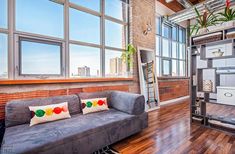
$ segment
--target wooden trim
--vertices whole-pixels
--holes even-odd
[[[159,81],[160,80],[184,80],[188,79],[189,81],[190,77],[157,77]]]
[[[110,82],[127,81],[132,81],[135,79],[131,78],[82,78],[80,79],[56,79],[40,80],[4,80],[0,81],[0,85],[17,85],[34,84],[47,84],[64,83],[84,83],[101,82]]]

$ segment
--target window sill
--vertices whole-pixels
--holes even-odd
[[[0,85],[19,85],[36,84],[48,84],[65,83],[84,83],[101,82],[110,82],[127,81],[132,81],[135,79],[131,78],[81,78],[79,79],[54,79],[38,80],[4,80],[0,81]]]

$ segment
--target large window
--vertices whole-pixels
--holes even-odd
[[[20,38],[20,75],[61,75],[61,67],[62,45],[59,43],[51,43],[47,41],[42,41]]]
[[[186,34],[185,29],[175,24],[167,23],[169,22],[164,22],[162,18],[158,17],[156,19],[157,32],[156,30],[156,54],[157,74],[159,76],[186,76]]]
[[[73,77],[95,77],[100,76],[101,64],[100,48],[89,47],[77,45],[70,44],[70,76]]]
[[[100,3],[101,5],[100,0],[71,0],[69,1],[77,5],[90,9],[95,11],[100,12]]]
[[[126,44],[126,38],[125,27],[123,25],[107,20],[105,22],[106,31],[105,32],[105,45],[111,47],[119,48],[121,49],[125,48]]]
[[[127,3],[126,5],[125,0],[105,0],[105,15],[118,19],[123,21],[127,21]]]
[[[8,26],[7,21],[7,0],[0,0],[0,28],[7,28],[7,24]]]
[[[12,79],[63,78],[110,77],[127,77],[127,64],[121,57],[122,53],[125,49],[128,42],[128,3],[124,0],[14,0],[13,3],[7,3],[7,0],[0,0],[0,78]]]
[[[122,53],[122,52],[115,51],[111,50],[106,50],[105,57],[105,68],[106,76],[112,77],[117,76],[124,76],[126,73],[126,65],[123,61],[121,57]]]
[[[8,55],[7,53],[8,49],[8,45],[7,41],[8,43],[7,35],[5,34],[0,33],[0,79],[3,78],[7,78],[8,74],[8,66],[7,62],[8,64],[7,58],[8,60]]]
[[[70,39],[73,40],[90,43],[99,44],[100,44],[100,17],[95,16],[85,12],[70,8],[70,12],[69,10],[70,16],[69,24],[70,26]]]
[[[16,19],[16,30],[26,32],[39,34],[51,36],[56,37],[63,38],[64,32],[64,28],[63,24],[64,22],[63,9],[63,5],[54,2],[49,0],[41,0],[37,1],[33,0],[16,0],[16,11],[15,15]]]

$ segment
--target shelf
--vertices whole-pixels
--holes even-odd
[[[227,106],[231,106],[235,107],[235,105],[224,104],[222,103],[217,102],[217,100],[211,100],[208,102],[204,102],[207,103],[219,105]]]
[[[224,75],[222,74],[235,74],[235,67],[226,67],[228,68],[225,67],[223,68],[217,68],[216,73],[216,74],[220,75],[220,74]],[[221,71],[225,71],[223,72],[221,72]],[[219,71],[220,71],[219,73],[218,71]]]
[[[195,56],[200,56],[200,53],[193,53],[190,55]]]
[[[197,91],[203,93],[209,93],[207,94],[213,93],[211,94],[216,94],[218,93],[214,91],[208,92],[210,91]]]
[[[228,55],[230,56],[225,56],[217,57],[203,58],[200,59],[202,60],[211,60],[222,59],[231,58],[235,58],[235,55]]]
[[[233,41],[235,38],[231,39],[225,39],[211,42],[207,43],[200,44],[196,45],[191,45],[194,46],[203,46],[214,45],[223,44],[227,42],[233,42]]]
[[[199,115],[199,114],[192,113],[193,116],[201,117],[205,117],[203,115]]]
[[[215,120],[220,121],[224,123],[231,124],[235,125],[235,120],[231,120],[232,118],[225,117],[223,118],[219,118],[221,117],[214,115],[210,115],[212,116],[206,116],[206,118],[208,118],[210,120]]]

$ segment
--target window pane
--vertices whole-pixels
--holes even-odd
[[[158,57],[156,57],[156,72],[157,76],[160,76],[160,72],[161,72],[160,68],[161,68],[160,58]]]
[[[89,47],[77,45],[70,45],[70,77],[95,77],[100,76],[100,49],[98,48]]]
[[[163,53],[163,57],[170,57],[169,48],[169,40],[165,39],[163,39],[163,44],[162,49]]]
[[[185,72],[185,61],[180,61],[179,64],[179,75],[181,76],[185,76],[186,75]]]
[[[105,23],[105,45],[107,46],[119,48],[124,49],[126,48],[126,31],[124,26],[120,24],[106,20]]]
[[[177,43],[176,42],[172,42],[172,58],[177,58]]]
[[[168,60],[163,60],[163,75],[170,75],[170,61]]]
[[[3,28],[7,28],[7,24],[8,26],[7,21],[7,0],[0,0],[0,27]]]
[[[163,27],[162,31],[164,33],[162,35],[167,38],[170,38],[170,27],[165,25],[163,25],[162,29]]]
[[[177,69],[177,60],[172,60],[172,76],[178,76]]]
[[[159,34],[160,36],[161,32],[161,21],[160,17],[157,17],[156,20],[156,30],[157,34]]]
[[[8,59],[7,61],[8,57],[8,46],[7,35],[5,34],[0,34],[0,78],[7,78],[8,76]]]
[[[98,12],[100,12],[100,0],[71,0],[69,1],[75,4],[80,5],[87,8],[94,10]]]
[[[172,39],[176,41],[177,39],[177,27],[173,26],[172,31]]]
[[[24,40],[21,41],[21,46],[20,53],[21,57],[20,74],[27,75],[60,75],[61,73],[61,44],[56,44],[42,43]]]
[[[160,37],[157,36],[156,39],[156,55],[160,55]]]
[[[184,42],[185,37],[184,34],[183,29],[181,28],[179,28],[179,42]]]
[[[106,50],[105,55],[105,72],[106,76],[112,77],[112,76],[116,77],[114,76],[126,76],[127,69],[127,65],[126,64],[122,59],[121,57],[122,53],[123,52],[108,50]]]
[[[179,47],[179,58],[181,59],[185,59],[185,45],[184,44],[180,44]]]
[[[79,41],[91,43],[100,44],[100,17],[95,16],[75,9],[70,8],[70,39]]]
[[[123,21],[127,21],[127,5],[124,1],[123,3],[124,0],[105,0],[105,14],[112,17],[116,18]]]
[[[38,0],[34,1],[30,0],[16,0],[16,29],[20,31],[24,31],[27,32],[40,34],[57,37],[63,38],[63,28],[64,20],[63,9],[63,5],[47,0]]]

